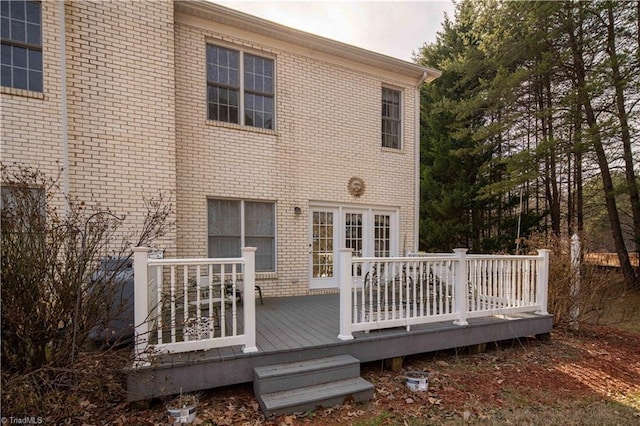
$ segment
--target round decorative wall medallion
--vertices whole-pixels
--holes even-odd
[[[350,194],[356,197],[360,196],[364,193],[365,189],[365,184],[362,178],[358,177],[353,177],[349,180],[348,185],[348,190]]]

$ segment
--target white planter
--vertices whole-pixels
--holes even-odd
[[[167,408],[168,413],[169,417],[169,421],[173,424],[190,424],[194,421],[196,414],[196,405],[190,405],[182,408]]]
[[[429,373],[420,371],[411,371],[406,373],[406,384],[408,388],[412,391],[417,391],[424,392],[428,390],[429,378]]]

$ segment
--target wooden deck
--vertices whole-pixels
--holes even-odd
[[[286,362],[292,362],[348,353],[363,362],[367,362],[414,354],[461,347],[533,335],[544,335],[552,330],[552,319],[551,315],[519,314],[508,317],[491,317],[471,319],[466,327],[447,322],[413,326],[410,331],[400,328],[354,333],[355,340],[342,341],[337,338],[339,331],[339,294],[265,299],[264,305],[256,304],[256,341],[259,352],[246,354],[238,347],[165,355],[154,360],[151,366],[133,370],[128,379],[128,400],[138,400],[174,394],[182,391],[187,392],[253,381],[253,367]]]

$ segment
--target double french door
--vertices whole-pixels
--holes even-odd
[[[396,255],[398,247],[397,228],[397,210],[374,208],[355,208],[347,206],[318,206],[310,208],[309,229],[310,241],[309,245],[310,285],[311,289],[334,288],[338,286],[336,264],[338,249],[343,248],[352,248],[354,257],[366,257],[373,256],[378,257]]]

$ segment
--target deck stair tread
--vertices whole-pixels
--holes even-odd
[[[254,368],[254,392],[266,417],[276,414],[292,413],[314,409],[319,406],[327,407],[342,403],[346,400],[352,400],[358,402],[370,399],[373,394],[373,385],[360,377],[360,361],[352,356],[348,355],[338,355],[329,357],[258,367]]]
[[[360,377],[356,377],[337,381],[266,394],[261,396],[261,405],[264,411],[267,416],[289,413],[309,411],[318,407],[329,407],[349,401],[360,402],[368,400],[373,396],[374,386],[370,383]]]
[[[356,377],[360,376],[360,361],[352,356],[348,355],[340,355],[314,359],[254,368],[254,386],[258,393],[270,393],[289,389],[294,385],[302,387],[325,383],[345,378]]]

